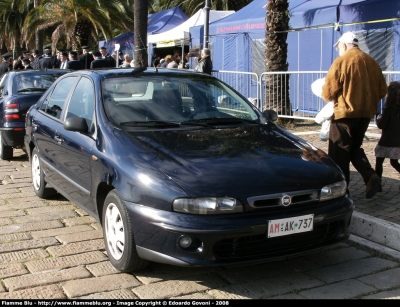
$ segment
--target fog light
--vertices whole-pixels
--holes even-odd
[[[180,246],[185,249],[190,247],[192,243],[192,238],[188,236],[182,236],[179,241]]]

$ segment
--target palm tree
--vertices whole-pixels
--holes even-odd
[[[155,13],[160,11],[163,10],[168,7],[167,4],[168,0],[149,0],[148,6],[148,10],[149,14]]]
[[[20,55],[21,53],[22,42],[21,37],[21,32],[25,17],[28,13],[30,2],[25,0],[4,0],[0,2],[0,36],[7,47],[8,50],[13,50],[14,55]]]
[[[147,44],[147,27],[148,5],[148,0],[141,0],[139,1],[134,1],[134,30],[135,50],[134,55],[135,63],[135,67],[148,67]]]
[[[283,72],[288,71],[287,54],[287,31],[289,28],[289,7],[288,0],[268,0],[266,18],[266,55],[265,53],[266,69],[267,72]],[[265,81],[265,98],[266,106],[269,105],[269,109],[275,110],[279,115],[290,116],[292,115],[292,110],[289,98],[289,79],[287,74],[279,74],[277,75],[267,75]]]
[[[162,9],[166,9],[178,6],[189,16],[194,15],[200,9],[204,8],[205,4],[205,0],[166,0],[164,1],[158,1],[163,3],[161,7]],[[215,0],[211,2],[211,10],[234,10],[236,11],[242,8],[254,0]]]
[[[101,34],[105,39],[112,37],[113,30],[117,29],[127,32],[132,30],[133,18],[133,0],[82,0],[78,1],[70,0],[41,0],[40,5],[32,9],[29,13],[24,24],[24,39],[31,42],[36,30],[53,28],[51,35],[52,49],[56,49],[57,43],[64,37],[67,42],[67,46],[75,50],[81,46],[90,44],[98,41]]]
[[[43,50],[43,40],[44,30],[35,29],[35,49],[39,50]],[[40,3],[40,0],[34,0],[34,8],[39,7]]]

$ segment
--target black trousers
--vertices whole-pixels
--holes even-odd
[[[328,153],[329,157],[340,167],[344,174],[348,185],[350,181],[350,162],[361,175],[366,185],[371,176],[376,173],[372,167],[363,149],[361,148],[366,131],[370,122],[370,118],[343,118],[336,120],[332,120],[330,127]]]

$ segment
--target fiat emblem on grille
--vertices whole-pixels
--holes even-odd
[[[289,206],[291,203],[291,197],[288,195],[283,195],[281,199],[281,202],[283,206]]]

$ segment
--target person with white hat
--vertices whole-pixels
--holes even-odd
[[[328,155],[342,169],[348,186],[350,179],[350,162],[361,175],[366,185],[366,199],[371,198],[382,189],[380,178],[370,164],[364,151],[361,147],[367,129],[371,120],[377,112],[379,101],[387,94],[387,85],[380,66],[377,61],[367,54],[360,50],[358,36],[352,32],[345,32],[334,45],[340,56],[335,59],[328,72],[322,90],[322,97],[326,102],[334,101],[334,113],[331,120],[329,136]]]

